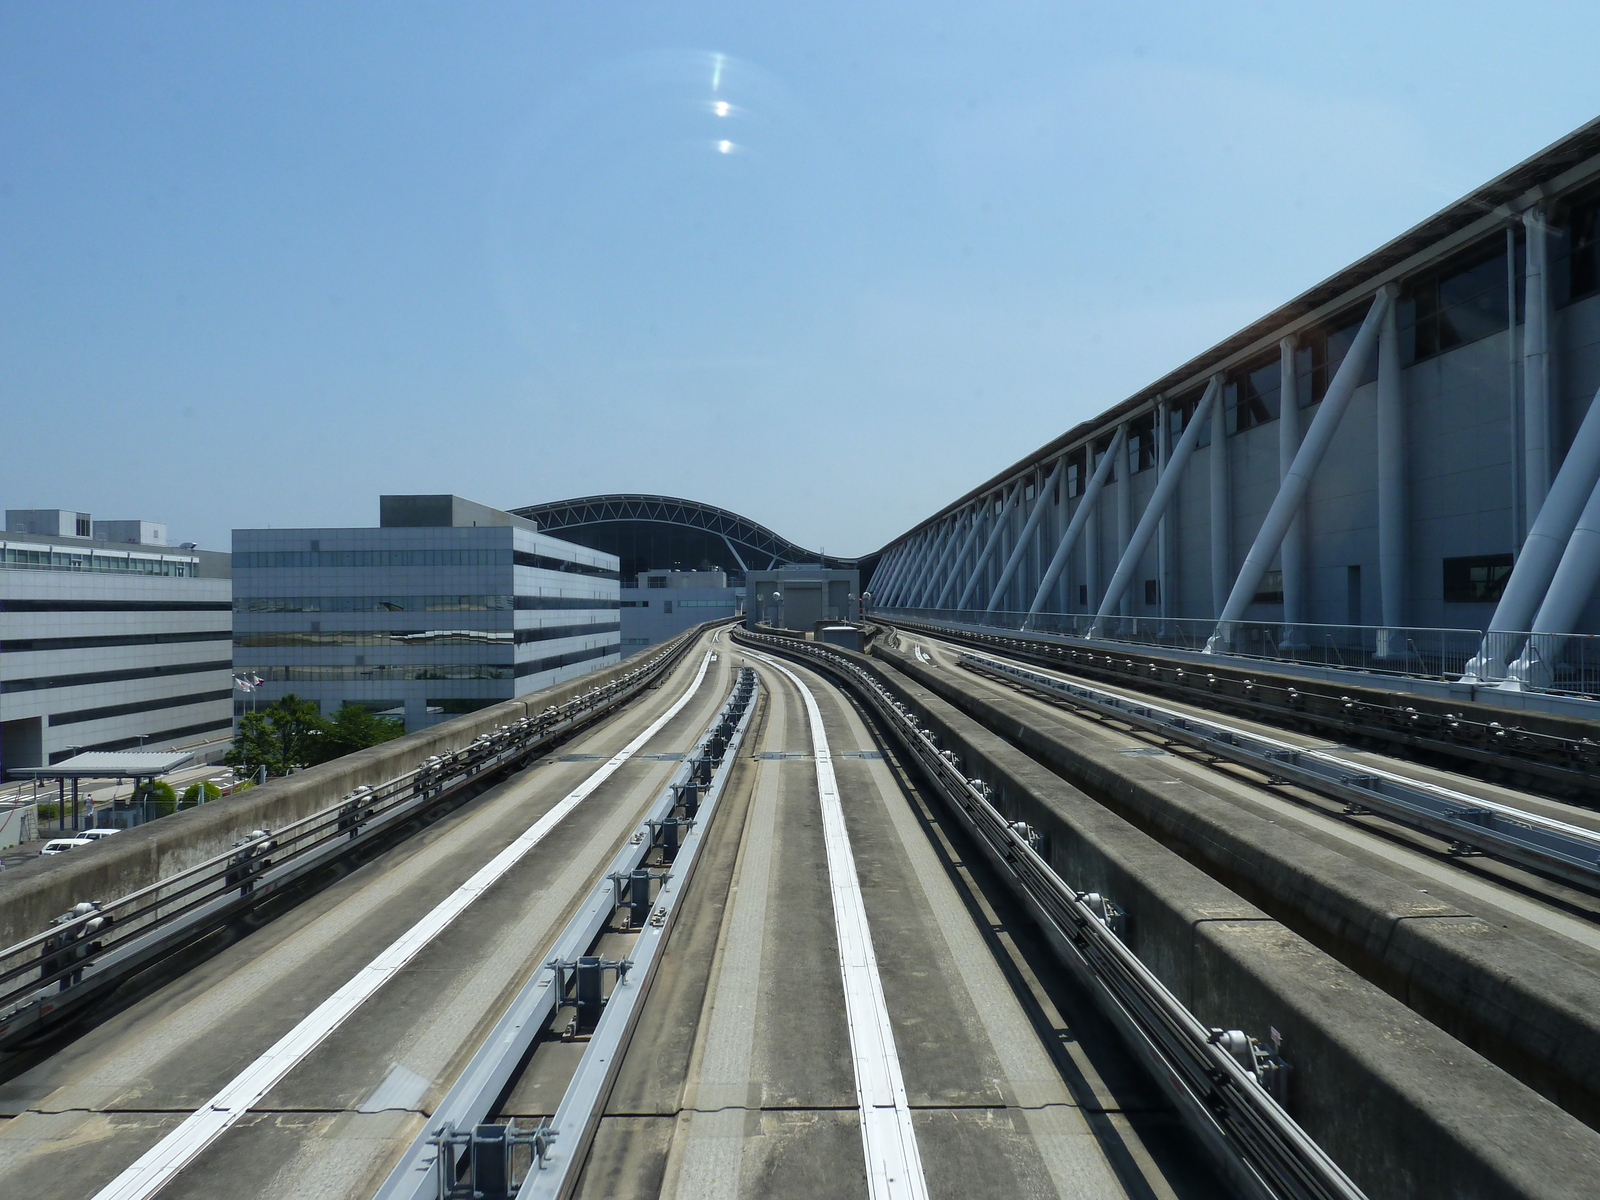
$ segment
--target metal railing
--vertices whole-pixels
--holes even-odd
[[[1295,745],[1236,726],[1049,674],[987,655],[963,652],[959,657],[963,667],[1011,680],[1207,753],[1297,785],[1345,804],[1347,815],[1374,814],[1447,840],[1454,855],[1487,854],[1593,890],[1600,889],[1600,833],[1510,806],[1413,779],[1325,751]]]
[[[1037,851],[1034,830],[1008,820],[993,803],[993,792],[983,780],[968,777],[962,763],[873,672],[841,654],[812,644],[735,630],[734,641],[755,643],[818,662],[870,705],[978,838],[994,865],[1012,879],[1028,907],[1079,978],[1091,988],[1110,1017],[1239,1190],[1257,1200],[1364,1200],[1364,1193],[1284,1109],[1269,1090],[1282,1078],[1283,1064],[1242,1031],[1206,1028],[1116,934],[1120,914],[1102,896],[1074,890]]]
[[[1367,673],[1449,681],[1460,680],[1476,658],[1486,666],[1476,677],[1489,684],[1521,675],[1518,685],[1530,690],[1600,696],[1600,635],[1572,634],[1485,633],[1476,629],[1399,627],[1241,621],[1231,623],[1226,642],[1216,648],[1223,655],[1267,661],[1302,663]],[[1211,645],[1219,623],[1209,618],[1107,617],[1098,636],[1092,633],[1094,614],[987,612],[974,610],[882,608],[870,615],[977,629],[993,629],[1106,643],[1116,643],[1201,652]],[[1514,664],[1530,650],[1531,669],[1517,670]]]
[[[353,844],[382,835],[462,786],[513,763],[631,697],[674,664],[700,632],[695,628],[664,644],[661,652],[631,671],[540,714],[493,730],[454,750],[430,756],[414,767],[378,784],[358,787],[319,811],[273,830],[253,830],[217,856],[118,897],[80,902],[41,932],[0,950],[0,1048],[16,1041],[92,998],[107,986],[348,852]]]

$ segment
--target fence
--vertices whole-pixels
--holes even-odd
[[[1363,626],[1272,622],[1236,621],[1213,646],[1220,654],[1271,661],[1303,663],[1382,674],[1454,681],[1469,673],[1485,684],[1506,681],[1523,689],[1600,696],[1600,635],[1489,634],[1477,629]],[[945,624],[1203,652],[1220,630],[1214,619],[1107,616],[1098,637],[1091,636],[1094,614],[993,612],[951,609],[878,609],[876,615]]]

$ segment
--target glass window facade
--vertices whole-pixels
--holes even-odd
[[[469,595],[417,596],[384,595],[380,596],[320,596],[235,598],[234,612],[246,613],[430,612],[459,611],[562,610],[609,610],[619,607],[619,600],[599,597],[533,595]]]

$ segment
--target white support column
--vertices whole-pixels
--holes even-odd
[[[1018,567],[1048,506],[1055,482],[1062,472],[1065,458],[1057,460],[1054,468],[1036,498],[1025,524],[990,596],[986,611],[995,611],[999,602]]]
[[[888,582],[892,596],[897,600],[905,594],[908,585],[919,577],[926,553],[932,541],[932,530],[923,530],[906,544],[904,554],[897,559],[893,566],[893,573]]]
[[[1194,416],[1180,438],[1171,461],[1161,477],[1136,529],[1122,555],[1105,597],[1099,605],[1089,636],[1099,637],[1103,634],[1105,620],[1126,596],[1141,559],[1155,534],[1157,525],[1166,511],[1181,481],[1182,475],[1197,443],[1203,423],[1215,404],[1220,403],[1220,380],[1214,377],[1196,408]]]
[[[1282,644],[1285,649],[1291,649],[1303,643],[1301,627],[1306,620],[1305,603],[1306,561],[1306,513],[1303,507],[1294,515],[1279,553],[1283,585],[1284,630]],[[1297,342],[1295,336],[1280,338],[1280,386],[1279,453],[1280,487],[1288,474],[1301,441],[1301,426],[1296,365]]]
[[[1231,640],[1231,624],[1238,620],[1256,592],[1272,559],[1277,555],[1289,523],[1302,504],[1311,481],[1336,431],[1376,345],[1379,327],[1394,298],[1394,285],[1386,285],[1375,297],[1362,324],[1320,404],[1319,409],[1245,559],[1224,606],[1216,630],[1207,646],[1207,653],[1225,649]]]
[[[1596,394],[1532,525],[1503,592],[1478,655],[1466,667],[1462,680],[1472,682],[1499,679],[1516,638],[1499,636],[1527,631],[1543,602],[1579,518],[1600,477],[1600,393]]]
[[[1386,632],[1380,633],[1376,656],[1384,659],[1404,653],[1404,644],[1390,647],[1387,632],[1406,625],[1407,530],[1405,449],[1406,445],[1405,416],[1396,307],[1392,302],[1384,313],[1378,338],[1377,420],[1378,546],[1381,604],[1381,623]]]
[[[1510,432],[1510,544],[1514,553],[1519,551],[1530,522],[1525,510],[1525,455],[1523,447],[1524,424],[1519,385],[1522,368],[1520,341],[1516,316],[1518,306],[1516,265],[1515,260],[1516,236],[1515,223],[1508,223],[1505,230],[1506,282],[1508,317],[1507,363],[1508,369],[1508,417]]]
[[[1119,564],[1125,557],[1132,529],[1132,480],[1135,465],[1133,444],[1130,438],[1125,440],[1119,466],[1120,475],[1116,509],[1116,550]],[[1118,605],[1119,616],[1128,617],[1131,611],[1127,589],[1123,589]]]
[[[989,535],[956,604],[956,609],[964,609],[984,575],[989,562],[1003,535],[1006,521],[1017,498],[1021,493],[1021,484],[1014,484],[1003,502],[999,512],[995,518]]]
[[[1231,516],[1231,491],[1226,424],[1226,407],[1219,394],[1211,409],[1211,436],[1209,474],[1210,566],[1213,612],[1220,616],[1224,608],[1232,575]],[[1221,393],[1222,377],[1216,374],[1211,380]]]
[[[1163,621],[1174,615],[1169,594],[1173,575],[1170,558],[1173,545],[1173,518],[1163,509],[1156,530],[1158,609],[1159,615]],[[1158,481],[1166,475],[1173,452],[1170,433],[1170,403],[1164,395],[1158,398],[1156,409],[1156,441],[1158,464]]]
[[[906,551],[905,542],[892,547],[884,557],[875,571],[869,587],[880,603],[888,604],[892,595],[895,579],[903,562]]]
[[[943,545],[924,584],[918,588],[908,607],[931,607],[942,589],[951,567],[952,561],[963,539],[962,516],[957,512],[948,518]]]
[[[1125,426],[1119,426],[1112,445],[1096,467],[1077,508],[1068,523],[1029,609],[1029,615],[1039,612],[1051,589],[1059,578],[1087,522],[1097,505],[1114,457],[1126,435]],[[1087,450],[1092,454],[1092,442]]]
[[[1536,207],[1523,213],[1526,237],[1525,304],[1523,359],[1524,472],[1526,493],[1525,514],[1530,524],[1535,521],[1550,488],[1552,456],[1549,334],[1551,313],[1548,280],[1548,246],[1546,213]]]
[[[1597,482],[1575,526],[1532,626],[1533,634],[1516,662],[1507,670],[1506,688],[1549,687],[1554,683],[1554,671],[1567,635],[1571,635],[1600,582],[1600,482]]]
[[[947,598],[953,598],[955,593],[961,567],[978,536],[982,527],[983,506],[975,506],[972,513],[971,522],[966,536],[961,542],[960,547],[950,564],[946,579],[942,584],[931,608],[942,609]]]

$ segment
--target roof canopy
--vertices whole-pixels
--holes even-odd
[[[6,771],[9,776],[30,778],[150,778],[165,774],[191,762],[194,756],[192,752],[160,751],[132,751],[128,752],[89,752],[80,754],[50,766],[13,768]]]

